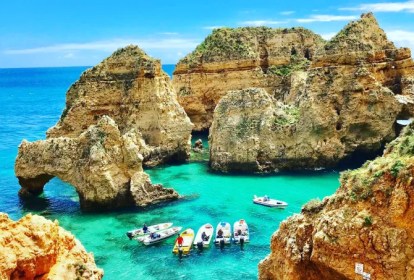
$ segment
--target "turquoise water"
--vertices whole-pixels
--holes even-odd
[[[268,254],[271,235],[278,227],[280,222],[287,217],[300,211],[301,206],[312,198],[321,198],[334,192],[338,185],[338,172],[330,172],[285,174],[270,176],[235,176],[210,174],[206,160],[181,165],[158,167],[147,171],[154,183],[161,183],[168,187],[173,187],[185,197],[178,201],[144,209],[131,209],[100,214],[87,214],[80,212],[78,198],[74,188],[56,178],[46,185],[44,195],[30,200],[20,200],[17,194],[19,187],[17,180],[14,176],[13,167],[18,145],[23,138],[32,140],[44,139],[45,131],[57,121],[64,106],[66,90],[79,76],[85,67],[69,68],[11,69],[0,69],[0,95],[1,101],[0,120],[2,124],[0,128],[0,211],[8,213],[14,220],[29,212],[40,214],[51,219],[58,219],[60,224],[75,235],[89,251],[94,253],[97,265],[105,269],[105,279],[205,279],[215,277],[221,279],[257,279],[257,264]],[[243,217],[251,228],[251,241],[242,251],[239,246],[231,245],[222,250],[213,247],[201,253],[193,251],[190,256],[180,260],[171,253],[174,240],[171,239],[157,245],[149,247],[127,239],[125,232],[144,223],[151,224],[169,221],[184,228],[191,227],[196,231],[202,224],[209,222],[216,226],[219,221],[227,221],[232,223]],[[284,210],[267,208],[252,204],[253,194],[262,195],[266,194],[287,201],[290,205]],[[171,74],[172,66],[165,70]]]

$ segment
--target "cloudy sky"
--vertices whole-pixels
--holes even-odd
[[[303,26],[310,29],[326,38],[330,38],[351,20],[357,19],[362,12],[372,11],[390,39],[400,46],[405,46],[414,49],[414,0],[397,2],[375,1],[321,1],[249,0],[169,1],[153,0],[149,1],[131,0],[120,1],[90,0],[14,0],[2,3],[0,13],[0,68],[17,67],[74,66],[87,66],[96,64],[118,48],[130,44],[137,44],[151,55],[161,59],[164,64],[172,64],[192,50],[216,27],[260,26],[281,27]]]

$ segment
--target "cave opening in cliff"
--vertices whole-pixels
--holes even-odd
[[[384,150],[385,146],[386,143],[380,143],[382,144],[378,144],[378,148],[376,149],[371,149],[373,148],[368,149],[363,147],[357,149],[349,155],[340,160],[337,165],[337,170],[341,171],[349,169],[356,169],[362,166],[366,161],[375,159],[376,157],[381,156]]]
[[[399,114],[398,114],[395,122],[393,126],[395,134],[395,137],[398,137],[405,126],[409,124],[412,120],[413,117],[411,113],[410,115],[410,109],[406,107],[405,105]]]

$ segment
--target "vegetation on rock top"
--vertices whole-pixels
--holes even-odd
[[[212,33],[199,45],[198,45],[194,51],[179,61],[179,64],[187,64],[191,67],[203,63],[242,59],[254,59],[259,58],[259,45],[264,42],[278,35],[283,34],[297,33],[304,37],[314,37],[315,41],[323,42],[324,40],[318,35],[307,29],[301,27],[287,28],[277,28],[277,29],[266,27],[242,27],[238,28],[222,28],[214,29]]]

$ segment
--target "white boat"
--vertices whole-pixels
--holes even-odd
[[[209,247],[209,246],[214,235],[214,229],[212,225],[208,223],[203,225],[199,228],[199,229],[194,240],[194,245],[197,246],[198,246],[199,243],[202,243],[205,248]],[[203,234],[204,231],[205,235],[204,239],[202,238]]]
[[[149,245],[157,243],[162,241],[178,233],[182,228],[183,227],[174,227],[156,232],[146,236],[142,239],[142,241],[145,245]]]
[[[162,223],[160,224],[159,224],[148,226],[147,231],[146,229],[145,233],[143,228],[138,228],[127,232],[126,234],[129,238],[130,240],[136,237],[141,237],[145,235],[149,235],[151,233],[166,229],[172,226],[174,224],[172,223]]]
[[[233,228],[233,239],[235,243],[239,243],[241,239],[243,239],[245,243],[250,241],[249,230],[249,228],[245,220],[244,219],[240,219],[240,220],[235,222]]]
[[[215,239],[214,243],[217,245],[221,243],[222,242],[224,242],[224,244],[230,244],[231,242],[231,235],[232,235],[231,231],[231,227],[229,223],[227,222],[220,222],[217,226],[215,235]],[[218,234],[221,230],[222,234]]]
[[[173,249],[173,253],[176,254],[178,254],[180,250],[184,256],[185,255],[189,254],[191,249],[194,238],[194,233],[193,229],[189,228],[182,232],[180,235],[183,239],[182,246],[179,246],[177,241],[176,241]]]
[[[258,204],[269,207],[278,208],[284,208],[288,206],[288,203],[278,200],[269,198],[268,196],[258,197],[255,195],[254,194],[253,203]]]

